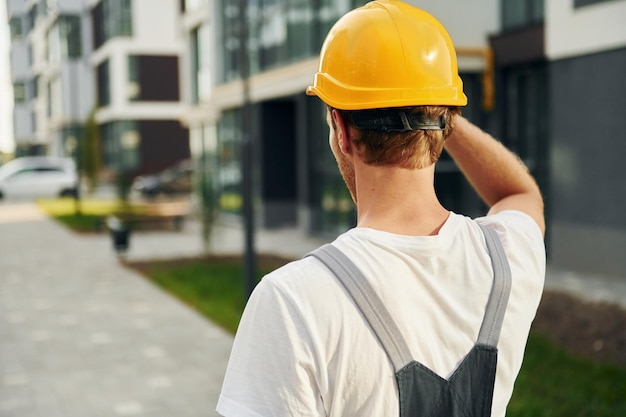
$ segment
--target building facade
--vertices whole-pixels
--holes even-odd
[[[626,82],[622,77],[626,64],[626,0],[486,0],[471,2],[431,2],[415,0],[409,2],[432,13],[447,27],[456,46],[460,71],[469,100],[464,115],[495,136],[522,158],[540,184],[546,204],[548,258],[553,265],[569,269],[626,276],[626,258],[621,255],[626,243],[626,222],[621,215],[626,196],[625,173],[620,157],[625,140],[624,118],[617,114],[625,108]],[[256,219],[261,227],[295,226],[311,234],[333,235],[355,224],[355,211],[328,149],[323,104],[303,94],[317,69],[319,48],[331,24],[348,10],[366,3],[361,1],[314,1],[280,0],[248,3],[247,37],[250,78],[246,89],[240,78],[240,3],[221,0],[183,0],[183,31],[187,48],[183,61],[188,80],[183,87],[189,107],[182,120],[190,127],[192,148],[212,189],[210,194],[222,212],[240,213],[242,200],[241,147],[245,140],[251,140],[254,148],[253,172]],[[445,153],[436,170],[436,189],[446,208],[476,216],[486,208]],[[251,137],[242,137],[243,113],[247,115]]]
[[[626,106],[626,39],[626,0],[553,0],[546,2],[546,54],[549,60],[548,72],[550,163],[551,226],[549,240],[552,262],[571,269],[598,272],[626,278],[626,219],[623,214],[626,203],[626,168],[621,157],[626,151],[626,119],[622,114]]]
[[[253,149],[252,173],[256,223],[261,227],[297,227],[310,234],[333,235],[353,226],[356,218],[355,209],[328,147],[324,105],[319,100],[305,96],[304,91],[317,71],[319,50],[328,31],[337,19],[350,9],[363,5],[366,1],[294,0],[248,2],[246,36],[249,79],[246,87],[241,78],[241,15],[238,2],[222,0],[188,0],[183,2],[182,26],[187,48],[184,64],[186,100],[191,104],[183,119],[190,129],[192,150],[211,188],[215,203],[221,212],[240,214],[242,207],[242,144],[248,139]],[[483,93],[494,84],[486,35],[499,27],[497,0],[480,0],[479,5],[460,3],[461,13],[447,14],[445,3],[431,2],[420,6],[431,6],[431,12],[442,19],[459,49],[459,67],[471,102],[464,113],[480,123],[488,121],[490,104],[483,102]],[[451,160],[447,159],[438,164],[437,187],[442,200],[458,211],[479,214],[484,208]],[[460,16],[473,16],[475,25],[469,27]],[[248,124],[249,137],[243,137],[242,128],[244,121]]]
[[[83,126],[92,113],[97,123],[105,169],[114,173],[125,172],[132,175],[158,171],[190,156],[188,130],[179,121],[184,109],[179,87],[180,56],[182,48],[179,26],[180,2],[176,0],[153,1],[149,0],[8,0],[7,6],[11,35],[11,73],[15,94],[14,127],[17,155],[34,154],[49,154],[63,156],[76,156],[83,137]]]

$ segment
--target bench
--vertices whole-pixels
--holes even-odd
[[[174,230],[178,231],[182,230],[186,216],[189,214],[189,202],[159,202],[157,203],[146,203],[133,205],[133,211],[123,211],[115,213],[115,217],[127,227],[131,230]],[[106,224],[106,217],[99,220],[98,228]]]

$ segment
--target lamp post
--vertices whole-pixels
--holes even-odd
[[[244,272],[246,299],[250,297],[256,283],[256,256],[254,244],[254,231],[253,182],[252,156],[254,141],[251,127],[252,113],[252,108],[250,100],[250,88],[249,84],[250,68],[248,49],[248,33],[247,0],[239,0],[239,64],[243,95],[241,128],[242,132],[242,147],[243,185],[242,189],[244,228]]]
[[[82,154],[81,137],[83,135],[78,132],[76,120],[78,120],[78,85],[79,81],[77,71],[78,61],[74,62],[71,58],[68,62],[68,77],[69,75],[68,85],[70,89],[70,100],[69,111],[70,115],[69,119],[75,144],[74,153],[75,151],[76,175],[77,173],[74,197],[75,215],[79,216],[82,214],[81,205],[81,188]]]

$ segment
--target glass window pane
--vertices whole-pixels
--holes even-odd
[[[293,0],[290,4],[287,19],[288,23],[287,32],[289,55],[292,60],[302,59],[313,55],[318,52],[314,50],[315,45],[313,41],[314,31],[313,21],[314,15],[313,7],[309,1],[303,0]]]
[[[503,28],[510,28],[522,26],[527,20],[527,0],[502,0],[503,14]]]
[[[544,9],[545,7],[544,0],[533,0],[532,3],[532,21],[535,22],[540,22],[544,21],[544,17],[545,13]]]
[[[66,57],[73,58],[80,58],[82,54],[81,27],[80,16],[62,16],[59,20],[61,41],[65,49],[64,54]]]
[[[26,101],[26,87],[24,82],[17,82],[13,84],[13,91],[14,99],[15,103],[22,103]]]
[[[200,60],[199,53],[200,55],[198,33],[200,29],[196,28],[191,31],[190,37],[190,47],[189,45],[190,53],[190,63],[191,75],[190,80],[191,96],[191,100],[192,104],[198,104],[199,100],[198,83],[199,85],[198,76],[200,63],[199,62]]]
[[[10,32],[11,40],[17,40],[23,38],[22,21],[21,17],[12,17],[9,22],[10,28]]]
[[[106,106],[110,104],[110,90],[109,67],[109,61],[106,61],[98,65],[97,69],[98,105],[101,106]]]
[[[236,213],[240,213],[242,205],[242,195],[241,191],[242,185],[241,148],[241,136],[239,127],[241,124],[241,110],[231,110],[225,112],[218,125],[218,134],[217,153],[218,165],[216,183],[218,205],[221,211]]]

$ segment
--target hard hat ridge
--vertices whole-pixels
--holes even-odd
[[[443,25],[427,12],[397,0],[377,0],[369,3],[348,13],[338,20],[328,33],[321,50],[319,70],[315,76],[314,85],[307,88],[307,94],[317,96],[330,106],[344,110],[349,110],[428,105],[461,106],[468,104],[462,89],[462,82],[458,74],[456,55],[452,42]]]

